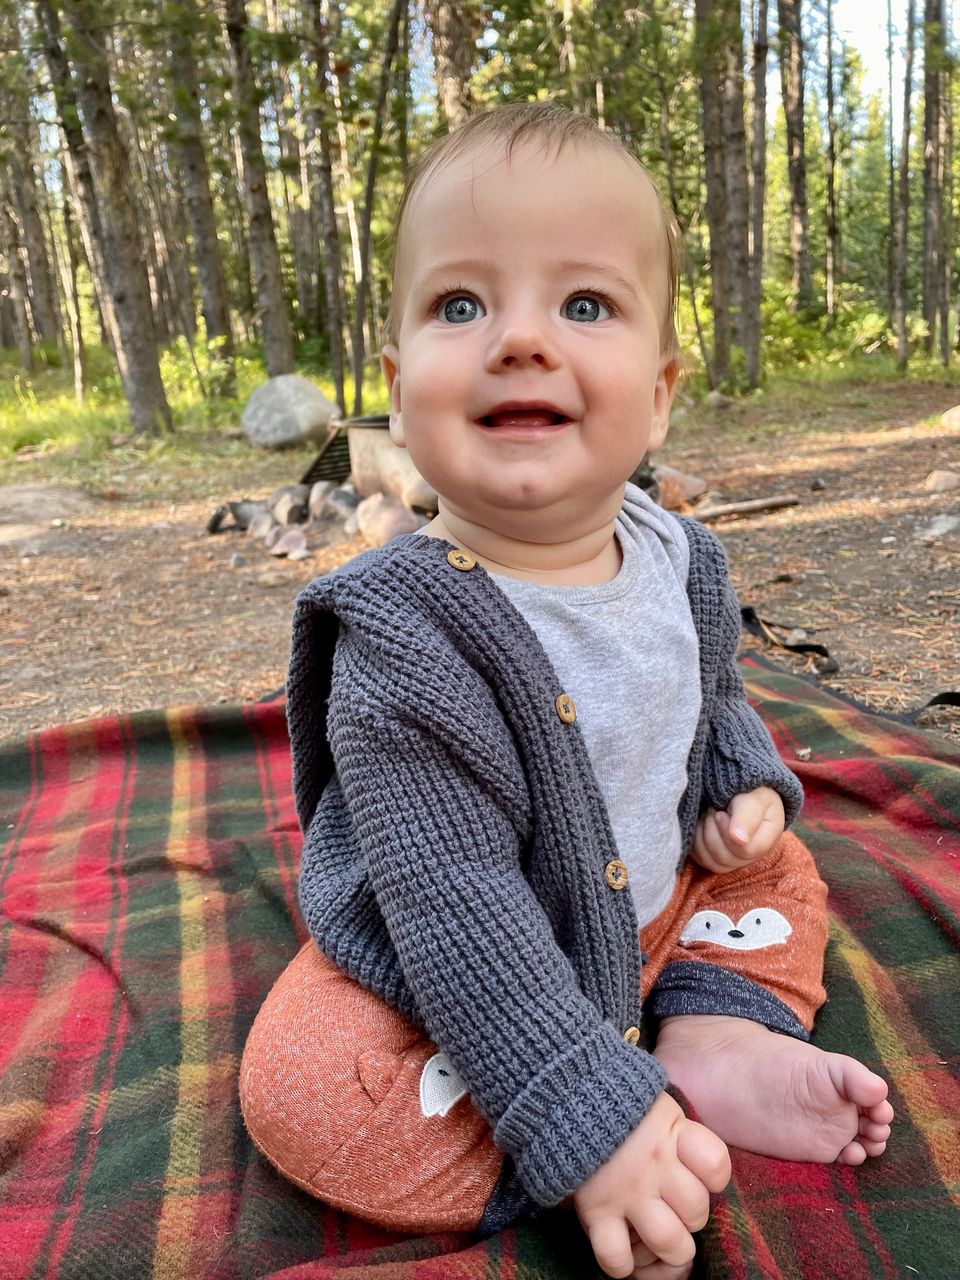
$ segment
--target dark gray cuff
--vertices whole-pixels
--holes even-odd
[[[811,1037],[789,1007],[765,988],[742,976],[714,964],[682,961],[667,965],[644,1005],[644,1012],[658,1020],[668,1017],[698,1014],[735,1016],[758,1022],[773,1031],[807,1041]]]
[[[666,1073],[660,1063],[645,1051],[626,1045],[611,1024],[603,1023],[559,1059],[546,1066],[511,1104],[494,1128],[494,1143],[514,1158],[519,1176],[530,1197],[541,1206],[553,1206],[574,1192],[618,1149],[646,1114],[666,1084]]]

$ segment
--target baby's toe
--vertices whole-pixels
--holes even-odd
[[[886,1143],[890,1136],[891,1129],[889,1124],[878,1124],[862,1116],[860,1123],[858,1136],[860,1140]]]
[[[894,1109],[889,1100],[885,1099],[875,1104],[861,1109],[862,1113],[869,1121],[889,1126],[894,1118]]]
[[[865,1139],[861,1139],[861,1144],[865,1153],[866,1157],[873,1158],[877,1157],[883,1154],[887,1145],[886,1141],[874,1141]]]
[[[836,1163],[849,1166],[857,1166],[863,1163],[867,1158],[867,1152],[863,1143],[858,1139],[854,1139],[843,1148],[836,1158]]]

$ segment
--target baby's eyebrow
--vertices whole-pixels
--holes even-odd
[[[639,296],[636,284],[614,268],[605,264],[586,260],[567,260],[557,263],[557,270],[562,273],[578,274],[584,277],[582,285],[589,285],[591,277],[595,278],[600,277],[635,297]]]

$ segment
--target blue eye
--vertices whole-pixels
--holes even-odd
[[[607,307],[595,297],[591,295],[579,295],[568,300],[563,309],[564,318],[579,322],[592,322],[610,318],[611,313]]]
[[[453,324],[465,324],[485,314],[482,305],[475,299],[467,295],[458,295],[449,298],[443,303],[439,314],[446,321]]]

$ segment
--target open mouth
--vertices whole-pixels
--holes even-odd
[[[479,419],[480,424],[490,429],[517,428],[545,428],[563,425],[572,420],[566,415],[549,407],[539,406],[502,407]]]

